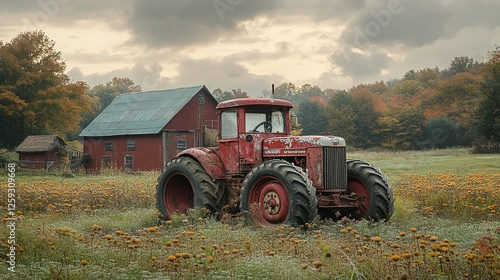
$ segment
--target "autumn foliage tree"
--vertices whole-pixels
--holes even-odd
[[[86,92],[88,88],[84,82],[71,82],[65,72],[65,64],[62,60],[61,53],[55,50],[55,43],[51,40],[41,31],[28,31],[20,34],[5,44],[0,41],[0,118],[2,125],[0,129],[0,146],[11,148],[16,146],[27,136],[31,134],[63,134],[69,131],[77,130],[83,114],[90,110],[90,99]]]

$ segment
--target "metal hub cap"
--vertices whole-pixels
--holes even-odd
[[[258,212],[256,216],[256,219],[259,223],[267,225],[281,223],[285,221],[289,213],[290,207],[289,196],[284,185],[282,184],[273,177],[267,176],[268,177],[263,177],[253,185],[253,190],[250,195],[249,200],[249,205],[258,204]]]
[[[265,210],[268,213],[274,215],[278,213],[280,209],[281,205],[279,197],[274,191],[269,191],[264,197],[263,202]]]

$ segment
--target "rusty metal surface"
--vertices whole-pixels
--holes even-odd
[[[219,141],[219,153],[225,167],[226,172],[230,174],[239,174],[239,147],[237,139],[227,139],[229,140]]]
[[[241,185],[243,181],[244,178],[238,177],[230,177],[220,183],[223,185],[221,186],[226,188],[228,197],[227,200],[227,205],[224,206],[224,211],[232,214],[237,213],[240,211],[239,207],[240,197],[240,193]]]
[[[283,158],[302,168],[307,174],[316,189],[324,189],[323,154],[323,147],[345,147],[345,141],[343,138],[335,136],[297,136],[293,137],[274,137],[263,140],[263,147],[262,147],[264,159],[269,158]]]
[[[346,146],[346,142],[342,137],[332,136],[293,136],[289,137],[274,137],[264,140],[264,144],[263,151],[264,156],[278,156],[301,155],[305,155],[308,148],[315,147],[331,146],[336,147],[342,147]]]
[[[280,106],[285,107],[292,108],[293,106],[291,102],[285,100],[266,98],[242,98],[240,99],[235,99],[224,101],[218,104],[217,109],[222,109],[238,107],[247,106]]]
[[[355,193],[349,193],[344,191],[338,190],[317,190],[318,204],[318,208],[359,208],[364,198]]]
[[[309,178],[312,182],[314,187],[319,190],[320,189],[324,189],[323,170],[323,160],[322,147],[315,147],[307,149],[306,170]]]
[[[222,160],[217,153],[218,149],[201,147],[187,149],[178,154],[178,156],[189,156],[195,158],[202,166],[207,173],[215,180],[221,179],[225,177],[226,172],[225,165]]]

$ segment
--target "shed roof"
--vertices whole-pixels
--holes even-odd
[[[123,135],[157,134],[198,92],[203,91],[208,94],[211,98],[214,98],[205,86],[199,86],[155,91],[141,92],[123,93],[114,98],[110,105],[103,110],[79,135],[85,137],[116,136]]]
[[[60,138],[56,135],[31,135],[26,138],[15,150],[17,152],[47,152],[52,150],[57,147],[64,147],[68,145]]]

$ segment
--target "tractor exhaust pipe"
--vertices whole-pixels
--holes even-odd
[[[272,94],[271,99],[274,100],[274,96],[275,92],[274,84],[272,84]]]

